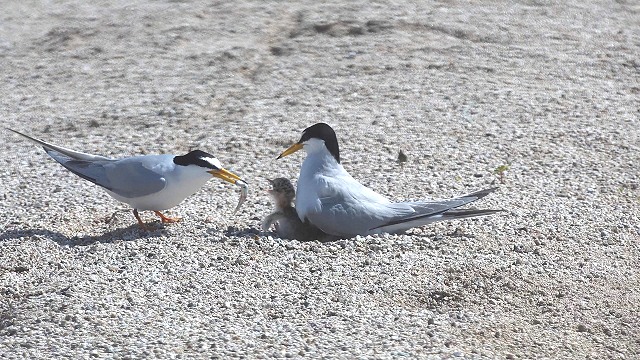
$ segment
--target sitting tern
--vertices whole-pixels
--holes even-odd
[[[338,142],[334,130],[326,123],[318,123],[304,130],[299,141],[284,151],[277,159],[290,155],[301,149],[305,150],[307,155],[302,164],[297,186],[296,211],[301,221],[308,221],[326,233],[342,237],[349,237],[381,233],[401,233],[411,228],[438,221],[458,219],[492,214],[503,210],[455,209],[459,207],[479,199],[496,190],[492,188],[451,199],[439,201],[393,202],[363,185],[353,178],[341,165]]]
[[[148,229],[138,214],[138,210],[150,210],[160,217],[162,223],[171,223],[179,221],[179,219],[167,217],[160,212],[175,206],[200,189],[212,176],[240,186],[247,185],[238,176],[222,168],[220,161],[210,154],[199,150],[194,150],[182,156],[170,155],[146,155],[115,159],[80,152],[57,146],[29,136],[15,130],[7,129],[42,146],[47,154],[71,172],[91,182],[104,188],[107,193],[118,201],[128,204],[133,208],[133,213],[142,229]]]
[[[301,241],[311,241],[315,240],[324,241],[337,240],[337,238],[327,234],[308,222],[302,222],[292,204],[295,196],[295,188],[287,178],[277,178],[273,180],[268,180],[272,187],[268,192],[275,202],[275,211],[267,216],[264,220],[262,226],[263,231],[267,232],[273,224],[279,237],[283,239],[295,239]]]

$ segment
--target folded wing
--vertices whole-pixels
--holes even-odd
[[[145,196],[162,190],[165,186],[165,178],[146,167],[142,157],[138,157],[116,160],[101,156],[76,151],[48,143],[11,129],[7,129],[42,146],[47,154],[71,172],[118,195],[129,198]]]
[[[437,221],[448,220],[493,214],[502,210],[455,209],[477,200],[496,190],[498,188],[491,188],[455,198],[441,201],[427,201],[391,203],[380,197],[379,193],[374,196],[365,196],[372,190],[364,191],[343,191],[337,194],[320,198],[321,212],[310,212],[305,215],[309,221],[327,233],[339,236],[350,236],[380,233],[399,233],[414,227],[428,224]],[[349,189],[348,186],[341,189]],[[348,228],[348,233],[344,231]]]
[[[401,203],[410,205],[416,212],[408,216],[397,216],[393,218],[389,218],[385,223],[375,226],[369,229],[369,233],[390,232],[388,233],[402,232],[414,227],[428,224],[437,221],[448,220],[487,215],[502,211],[503,210],[455,209],[482,198],[498,189],[496,188],[490,188],[452,199],[429,202],[425,201]]]

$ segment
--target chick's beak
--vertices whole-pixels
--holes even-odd
[[[216,169],[208,171],[212,176],[216,177],[233,184],[236,184],[237,181],[242,181],[240,177],[229,171],[225,169],[221,168],[220,169]]]
[[[303,148],[303,144],[301,143],[297,143],[293,145],[292,145],[278,156],[277,159],[290,155]]]

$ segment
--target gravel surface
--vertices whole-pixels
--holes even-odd
[[[476,2],[448,1],[420,2],[390,1],[318,2],[60,1],[24,1],[5,1],[0,12],[0,116],[5,125],[62,146],[115,157],[151,153],[184,153],[195,147],[217,155],[224,165],[250,183],[249,200],[233,215],[240,190],[215,179],[166,215],[183,217],[182,223],[162,226],[151,212],[141,213],[157,230],[141,232],[129,210],[97,187],[69,173],[31,143],[0,129],[0,359],[281,357],[364,358],[526,358],[627,359],[640,357],[640,6],[637,1],[550,1]],[[275,161],[276,156],[299,137],[302,129],[320,120],[331,124],[339,135],[344,167],[365,184],[393,199],[445,198],[496,185],[501,189],[474,205],[508,210],[495,216],[433,224],[402,235],[369,236],[327,243],[287,241],[259,232],[261,219],[272,211],[265,178],[284,176],[295,180],[303,154]],[[399,150],[406,154],[406,162],[397,163]]]

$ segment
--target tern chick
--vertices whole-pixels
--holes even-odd
[[[71,172],[101,187],[112,197],[131,206],[135,217],[142,228],[147,229],[137,211],[146,210],[154,211],[160,218],[163,223],[172,223],[180,220],[164,216],[160,211],[172,208],[197,191],[213,176],[231,183],[245,183],[238,176],[222,168],[221,162],[212,155],[196,149],[184,155],[146,155],[114,159],[80,152],[51,144],[11,129],[7,129],[43,147],[46,153]]]
[[[273,199],[275,204],[275,211],[266,217],[263,222],[262,227],[263,231],[267,232],[273,224],[279,237],[285,239],[295,239],[301,241],[310,241],[314,240],[325,241],[333,240],[333,238],[316,227],[307,222],[303,223],[300,219],[295,209],[292,205],[295,197],[295,188],[287,178],[277,178],[273,180],[268,180],[273,188],[267,191]]]

